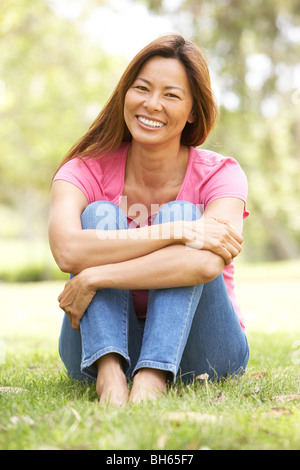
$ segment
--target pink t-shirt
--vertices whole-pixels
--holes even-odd
[[[198,149],[191,147],[188,165],[183,183],[176,199],[190,202],[204,208],[211,202],[219,198],[230,197],[241,199],[245,202],[244,219],[250,214],[246,211],[246,205],[248,190],[247,178],[237,161],[208,150]],[[123,143],[117,152],[107,157],[82,159],[77,156],[62,166],[55,176],[54,180],[64,180],[77,186],[85,195],[89,204],[101,200],[106,200],[119,205],[123,194],[126,161],[130,143]],[[243,329],[245,329],[244,322],[239,304],[236,299],[234,281],[234,261],[228,266],[224,267],[223,274],[228,293]],[[131,291],[137,315],[142,318],[146,315],[148,291]]]

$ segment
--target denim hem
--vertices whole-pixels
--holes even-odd
[[[135,368],[132,373],[132,377],[139,369],[144,368],[148,368],[161,370],[171,372],[173,376],[172,382],[175,383],[176,379],[176,367],[172,364],[159,362],[143,360],[143,361],[138,362]]]
[[[94,379],[97,378],[97,373],[95,363],[99,358],[109,353],[116,353],[120,355],[125,359],[127,363],[127,366],[126,371],[130,366],[130,360],[129,356],[125,354],[122,350],[115,347],[107,347],[105,348],[100,350],[91,357],[91,358],[83,360],[80,368],[82,373]]]

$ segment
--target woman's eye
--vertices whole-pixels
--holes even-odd
[[[148,89],[144,86],[136,86],[136,90],[137,89],[141,91],[148,91]]]
[[[176,98],[178,99],[180,98],[176,95],[171,93],[169,93],[165,96],[172,98]]]

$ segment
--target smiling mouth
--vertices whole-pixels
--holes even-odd
[[[150,128],[156,129],[157,128],[161,128],[165,126],[166,124],[163,123],[158,121],[150,120],[140,116],[137,116],[137,119],[144,125]]]

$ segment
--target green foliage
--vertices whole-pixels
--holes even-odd
[[[38,248],[34,250],[34,244],[39,245],[37,238],[42,237],[47,242],[47,224],[50,196],[50,185],[53,174],[66,152],[91,124],[110,94],[119,76],[122,60],[113,60],[94,42],[87,35],[82,33],[80,21],[71,20],[59,17],[51,7],[51,0],[8,0],[0,3],[0,133],[1,147],[0,170],[0,249],[1,253],[0,272],[2,279],[11,280],[27,280],[47,278],[53,272],[43,260],[36,261]],[[20,252],[14,253],[7,264],[6,259],[6,238],[24,238],[22,259],[27,258],[27,263],[19,262]],[[101,5],[89,0],[83,5],[87,12],[89,8]],[[28,258],[28,240],[32,257]]]
[[[174,29],[197,41],[207,53],[222,115],[214,133],[204,146],[237,159],[245,170],[249,183],[248,208],[251,214],[244,227],[245,240],[243,256],[246,260],[266,260],[295,258],[300,256],[300,87],[299,83],[300,23],[300,9],[298,0],[256,0],[249,2],[234,0],[184,0],[173,3],[160,0],[132,0],[144,2],[152,11],[168,15],[174,23]],[[51,0],[7,0],[0,3],[0,131],[1,147],[0,170],[0,237],[25,237],[31,239],[45,235],[49,202],[49,186],[54,171],[66,152],[88,128],[109,96],[125,66],[124,58],[109,57],[83,30],[81,22],[105,1],[89,0],[82,2],[82,15],[75,19],[68,19],[57,15]]]
[[[237,0],[183,0],[175,12],[164,10],[174,21],[177,31],[196,41],[206,52],[210,63],[213,80],[221,107],[221,117],[214,134],[205,145],[220,153],[232,156],[238,160],[246,172],[249,183],[249,206],[251,218],[245,222],[246,254],[247,259],[281,259],[298,257],[300,252],[300,152],[300,94],[299,65],[300,43],[300,9],[298,0],[283,1],[279,0],[254,0],[250,2],[241,2]],[[148,1],[149,8],[161,12],[161,2]]]
[[[35,238],[31,242],[23,239],[8,239],[0,240],[0,256],[1,260],[0,267],[0,282],[30,282],[50,280],[68,280],[68,275],[60,271],[53,259],[46,237],[41,239]]]
[[[112,90],[116,71],[116,66],[100,47],[92,42],[78,30],[80,25],[70,20],[58,17],[50,7],[46,0],[26,0],[19,2],[9,0],[0,4],[0,39],[1,43],[0,78],[5,85],[4,103],[0,107],[0,117],[1,121],[0,134],[2,153],[0,164],[0,183],[1,187],[0,202],[18,205],[25,189],[34,188],[39,196],[49,197],[49,187],[53,173],[66,152],[87,129],[100,110]]]

